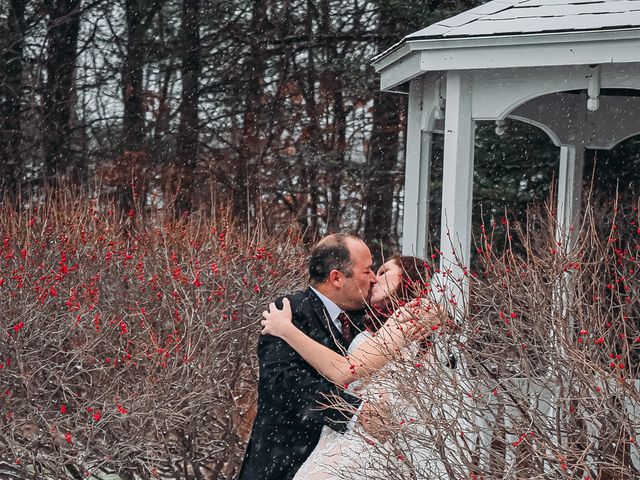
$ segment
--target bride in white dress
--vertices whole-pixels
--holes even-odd
[[[281,337],[311,365],[331,381],[362,397],[365,402],[380,403],[380,396],[387,403],[394,403],[393,392],[385,392],[380,383],[375,381],[377,373],[385,366],[385,370],[394,368],[392,360],[399,360],[404,356],[416,354],[417,346],[411,341],[423,338],[433,325],[442,322],[442,310],[424,301],[408,300],[415,298],[414,291],[424,284],[424,262],[414,257],[395,257],[380,267],[371,300],[379,311],[391,313],[379,330],[368,324],[369,330],[357,334],[343,357],[313,340],[292,324],[290,306],[286,298],[282,311],[271,304],[269,311],[263,313],[263,333]],[[352,420],[344,435],[325,426],[316,447],[296,474],[293,480],[340,480],[354,478],[379,478],[390,462],[395,462],[392,469],[398,472],[408,468],[404,462],[404,454],[393,442],[386,440],[381,442],[371,437],[362,427],[360,423]],[[395,301],[410,302],[405,306],[392,311]],[[409,470],[402,478],[414,478]]]

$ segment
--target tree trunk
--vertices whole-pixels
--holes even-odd
[[[181,173],[176,199],[176,210],[178,214],[192,209],[193,180],[197,163],[199,126],[198,113],[198,87],[200,67],[199,4],[199,0],[183,0],[182,38],[184,55],[182,61],[182,92],[180,110],[180,121],[178,129],[178,137],[176,153],[177,172]]]
[[[404,100],[396,94],[377,92],[374,98],[373,123],[365,177],[366,184],[363,202],[366,207],[363,239],[370,247],[375,260],[380,261],[391,253],[396,246],[393,230],[393,219],[394,173],[398,166],[398,155],[400,146],[399,135],[401,127],[400,113]]]
[[[346,141],[346,114],[342,92],[343,84],[338,73],[332,73],[333,78],[331,83],[334,97],[333,106],[333,126],[332,159],[328,167],[328,174],[329,190],[327,210],[327,233],[335,233],[340,231],[341,227],[342,204],[341,199],[342,184],[343,178],[342,172],[345,167]]]
[[[255,36],[250,40],[249,55],[245,63],[246,73],[245,108],[243,118],[243,125],[239,148],[239,157],[236,172],[233,207],[236,218],[248,218],[250,206],[249,194],[255,193],[255,174],[253,166],[259,158],[261,153],[261,145],[260,136],[264,89],[264,76],[266,65],[264,58],[264,50],[266,43],[264,37],[267,15],[266,1],[262,0],[255,0],[253,4],[250,31]]]
[[[329,161],[326,166],[327,184],[326,225],[327,233],[335,233],[341,229],[342,195],[343,171],[345,167],[346,139],[346,114],[343,95],[343,82],[342,77],[343,73],[339,67],[334,66],[320,74],[321,91],[324,90],[324,96],[333,102],[325,108],[331,112],[331,123],[327,129],[331,134],[330,138],[326,139],[323,146],[323,152]],[[321,0],[319,7],[319,28],[321,33],[328,34],[330,39],[324,50],[324,57],[330,65],[335,62],[339,64],[340,55],[336,44],[337,40],[331,38],[336,34],[333,29],[333,24],[331,20],[331,6],[329,0]]]
[[[45,134],[44,139],[44,158],[47,183],[55,182],[59,175],[68,175],[71,180],[77,182],[80,178],[77,171],[73,170],[71,142],[72,128],[71,122],[75,100],[75,69],[77,57],[77,43],[80,24],[80,0],[57,0],[53,4],[49,13],[48,34],[49,43],[46,64],[47,79],[44,103]]]
[[[143,88],[143,69],[145,62],[145,53],[144,44],[146,31],[148,27],[147,23],[161,6],[161,2],[152,2],[148,5],[145,0],[125,0],[125,14],[127,38],[125,58],[123,64],[121,77],[124,108],[122,128],[122,153],[115,163],[118,174],[116,189],[116,195],[123,211],[127,212],[135,209],[136,199],[140,198],[143,205],[146,193],[145,188],[144,167],[148,160],[148,154],[145,150],[145,139],[146,135]]]
[[[305,34],[307,45],[307,66],[300,74],[299,82],[304,100],[307,123],[303,131],[303,153],[300,157],[300,161],[303,162],[303,174],[305,178],[307,189],[303,190],[303,194],[308,192],[303,213],[308,220],[304,226],[304,239],[309,244],[315,243],[320,234],[319,210],[320,196],[319,188],[320,184],[319,177],[321,172],[318,165],[317,156],[320,149],[321,139],[320,114],[316,98],[316,82],[318,78],[316,66],[316,50],[314,46],[314,18],[318,15],[312,0],[306,0]]]
[[[127,0],[125,4],[127,39],[126,54],[122,71],[122,92],[124,104],[123,133],[123,150],[135,152],[141,151],[143,147],[145,125],[144,120],[143,93],[143,79],[144,49],[143,45],[145,29],[142,0]]]
[[[363,239],[370,246],[375,261],[380,261],[396,248],[396,236],[392,229],[393,219],[394,172],[397,167],[400,146],[401,116],[404,101],[396,94],[376,92],[374,99],[371,134],[364,181],[366,186],[363,201],[366,208],[365,213]],[[380,38],[392,38],[394,33],[400,36],[399,27],[406,23],[402,18],[403,12],[397,11],[395,6],[381,4],[379,8],[377,30]],[[382,51],[391,45],[383,40],[377,48]]]
[[[21,165],[20,151],[21,135],[21,123],[20,118],[23,62],[24,58],[24,23],[25,9],[27,2],[22,0],[10,0],[6,27],[3,25],[2,53],[0,57],[0,125],[0,194],[4,193],[14,198],[19,188]]]

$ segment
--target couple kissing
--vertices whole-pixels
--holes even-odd
[[[417,298],[413,285],[423,285],[426,274],[423,260],[412,257],[395,256],[373,273],[371,251],[359,237],[346,234],[333,234],[324,238],[312,248],[308,265],[310,286],[270,305],[261,322],[263,329],[258,345],[259,375],[257,413],[238,480],[339,480],[349,477],[340,473],[357,459],[374,454],[365,440],[366,436],[384,443],[384,400],[369,400],[358,381],[383,368],[408,344],[424,338],[443,318],[441,308]]]

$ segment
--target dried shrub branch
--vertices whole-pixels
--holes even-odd
[[[246,231],[199,214],[180,219],[159,212],[145,215],[119,211],[112,204],[61,194],[47,204],[18,212],[4,206],[0,215],[0,327],[3,337],[0,343],[0,461],[3,474],[17,478],[81,478],[111,471],[121,478],[232,478],[240,463],[255,409],[257,366],[255,355],[260,313],[268,301],[301,285],[306,255],[295,232]]]
[[[384,369],[369,381],[369,394],[388,394],[393,413],[388,426],[390,440],[382,445],[367,438],[371,455],[359,455],[352,460],[345,478],[392,479],[422,478],[523,479],[631,479],[640,477],[640,451],[638,447],[640,408],[640,328],[639,301],[640,222],[637,208],[612,204],[609,211],[587,204],[583,223],[574,230],[576,244],[556,240],[552,213],[545,210],[531,211],[526,225],[510,225],[506,219],[503,237],[494,224],[485,226],[477,244],[477,269],[458,281],[469,281],[470,303],[449,306],[462,320],[453,327],[442,327],[434,333],[432,347],[407,349],[404,359]],[[425,296],[435,298],[437,288]],[[453,353],[457,365],[451,369]]]

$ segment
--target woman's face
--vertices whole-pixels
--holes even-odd
[[[376,305],[384,305],[391,295],[392,295],[397,291],[401,284],[403,277],[403,271],[402,269],[395,260],[390,260],[381,266],[378,270],[376,278],[377,278],[377,282],[373,287],[371,297],[371,304]]]

